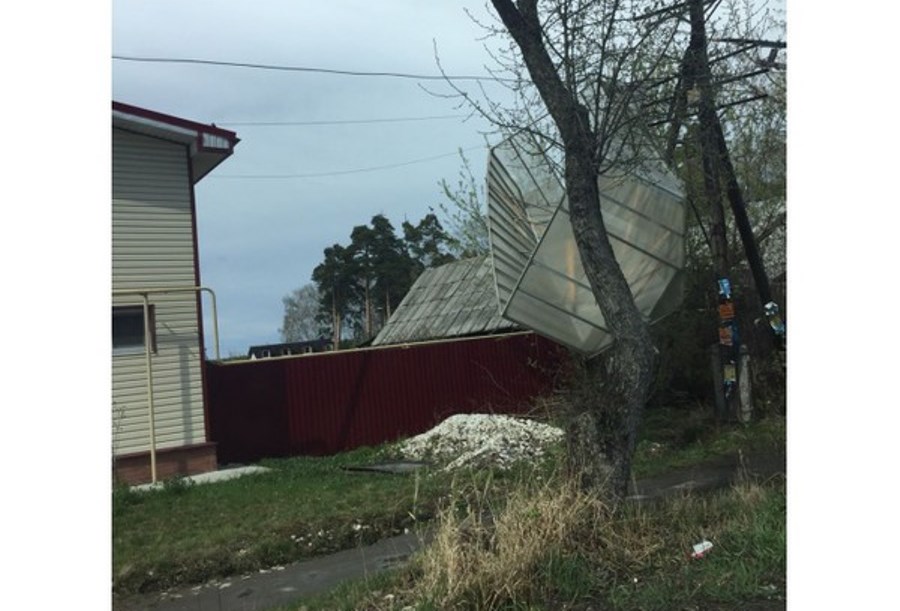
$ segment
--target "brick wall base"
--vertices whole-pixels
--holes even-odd
[[[178,476],[192,475],[217,470],[216,443],[203,443],[194,445],[160,449],[156,451],[157,480],[162,481]],[[131,485],[147,483],[152,481],[149,451],[117,456],[114,460],[114,481],[122,482]]]

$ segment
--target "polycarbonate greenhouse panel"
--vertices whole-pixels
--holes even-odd
[[[488,202],[490,237],[499,309],[504,317],[586,354],[595,354],[609,347],[612,341],[584,271],[572,230],[563,187],[544,158],[522,154],[521,149],[508,141],[492,150],[488,172]],[[598,179],[603,218],[617,260],[622,268],[639,310],[652,322],[673,311],[681,301],[682,269],[684,265],[684,198],[677,180],[659,164],[645,164],[640,171],[617,175],[609,173]]]
[[[508,145],[500,145],[491,150],[488,168],[488,216],[492,258],[499,300],[502,308],[509,300],[538,242],[564,195],[557,180],[542,166],[529,163],[519,155],[518,150]]]

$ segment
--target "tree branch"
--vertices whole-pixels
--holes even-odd
[[[783,41],[775,41],[756,39],[734,38],[711,38],[711,42],[720,42],[732,44],[746,44],[755,47],[761,47],[779,49],[784,49],[787,47],[787,43]]]
[[[589,151],[592,135],[586,109],[575,101],[574,92],[570,92],[562,81],[543,43],[543,37],[535,0],[520,0],[518,9],[511,0],[490,0],[510,34],[521,49],[523,58],[534,83],[542,97],[561,134],[567,148],[575,146]]]

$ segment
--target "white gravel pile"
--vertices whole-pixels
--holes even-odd
[[[458,414],[450,417],[434,428],[422,434],[407,440],[400,445],[400,450],[406,459],[428,461],[446,465],[445,470],[451,470],[466,467],[494,467],[506,470],[518,461],[540,457],[548,446],[562,440],[563,430],[530,420],[501,415],[473,414]]]

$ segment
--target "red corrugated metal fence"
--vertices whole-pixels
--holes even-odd
[[[473,412],[522,413],[531,398],[551,390],[555,376],[566,357],[566,351],[554,343],[533,334],[525,333],[474,339],[388,347],[264,360],[208,364],[209,413],[212,441],[216,442],[220,463],[251,462],[264,457],[330,454],[365,445],[373,445],[424,432],[451,414]]]

